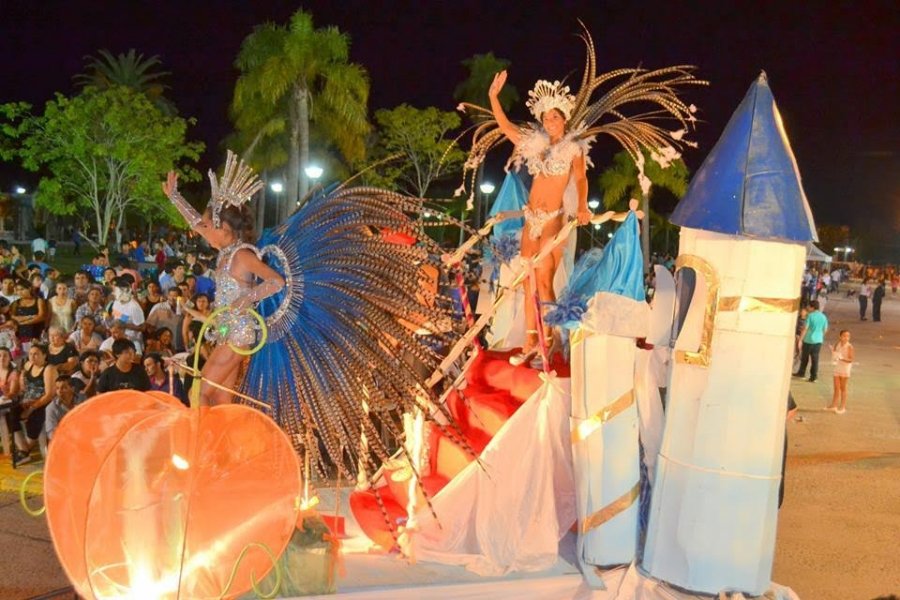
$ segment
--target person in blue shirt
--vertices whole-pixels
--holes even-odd
[[[792,375],[801,378],[805,377],[807,364],[811,363],[809,381],[814,383],[817,379],[818,373],[819,354],[828,328],[828,319],[819,309],[819,301],[813,300],[809,305],[809,312],[803,329],[800,336],[801,346],[801,362],[798,372]]]

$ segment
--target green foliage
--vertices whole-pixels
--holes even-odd
[[[397,155],[397,159],[385,163],[372,171],[367,177],[373,184],[397,189],[419,197],[425,197],[428,189],[433,182],[460,166],[465,159],[465,154],[452,139],[447,139],[447,135],[462,124],[460,118],[455,112],[442,111],[434,107],[419,109],[405,103],[393,109],[376,111],[375,118],[379,129],[374,159],[382,159]]]
[[[182,179],[199,180],[199,172],[182,162],[196,160],[203,148],[203,143],[186,141],[187,128],[193,121],[165,115],[144,95],[126,87],[119,86],[104,90],[88,87],[79,95],[69,98],[60,94],[46,104],[43,115],[27,115],[22,104],[9,104],[1,106],[4,159],[18,158],[25,169],[45,173],[38,186],[35,199],[38,206],[58,215],[74,215],[82,220],[84,233],[91,232],[89,239],[98,244],[105,244],[111,231],[120,232],[126,215],[130,214],[177,223],[181,219],[162,193],[159,186],[167,171],[178,166]]]
[[[642,194],[638,178],[638,170],[632,157],[625,151],[620,151],[613,158],[613,164],[601,173],[597,182],[603,192],[603,205],[606,210],[625,210],[631,198],[641,199]],[[680,158],[672,162],[669,167],[664,169],[644,149],[645,163],[644,173],[652,184],[649,192],[652,199],[653,187],[666,189],[678,198],[682,197],[687,189],[689,174],[686,164]]]
[[[368,74],[362,66],[349,62],[350,38],[335,27],[315,28],[311,14],[299,9],[285,26],[269,23],[258,26],[243,42],[235,64],[240,74],[235,86],[231,112],[238,134],[237,140],[247,143],[244,149],[253,151],[266,140],[274,139],[274,147],[286,149],[288,156],[287,206],[292,206],[298,195],[296,175],[306,167],[311,136],[317,135],[336,149],[348,164],[356,164],[364,159],[366,137],[370,131],[367,108],[369,89]],[[263,161],[248,155],[253,164],[267,168],[282,166],[284,156],[276,152],[266,152],[271,160]]]
[[[114,56],[107,50],[101,49],[96,57],[85,56],[86,63],[85,72],[75,76],[76,83],[82,87],[93,87],[101,90],[124,86],[143,94],[159,109],[168,116],[173,116],[177,113],[174,104],[163,96],[168,88],[160,80],[171,73],[154,70],[162,64],[156,55],[146,59],[134,49]]]
[[[457,86],[454,92],[454,99],[461,101],[484,107],[490,106],[487,93],[495,74],[508,68],[511,64],[509,60],[496,57],[491,51],[486,54],[477,54],[461,62],[469,71],[469,77]],[[507,83],[501,92],[499,98],[500,103],[504,110],[508,111],[519,99],[519,95],[515,87]]]

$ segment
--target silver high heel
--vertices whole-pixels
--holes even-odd
[[[511,355],[508,360],[512,366],[519,366],[528,362],[535,358],[539,352],[538,342],[528,352],[524,351]],[[526,330],[526,336],[532,335],[537,336],[537,330]]]

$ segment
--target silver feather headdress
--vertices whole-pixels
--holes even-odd
[[[250,200],[252,196],[264,186],[263,182],[259,180],[252,168],[247,165],[230,150],[228,150],[226,160],[225,168],[221,179],[217,179],[216,174],[210,169],[208,173],[211,187],[212,223],[217,228],[221,226],[220,212],[226,206],[233,206],[238,207]]]

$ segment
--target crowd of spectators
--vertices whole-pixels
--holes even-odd
[[[73,406],[97,394],[115,390],[164,390],[187,402],[186,392],[190,384],[169,360],[178,353],[195,351],[202,322],[183,309],[188,306],[202,316],[210,313],[215,293],[213,255],[191,249],[180,255],[163,240],[154,244],[155,253],[150,253],[147,244],[123,244],[113,257],[105,248],[69,277],[49,263],[47,243],[38,237],[27,254],[20,248],[0,241],[0,401],[9,431],[14,434],[13,465],[28,462],[42,434],[50,441],[61,419]],[[208,341],[199,340],[202,359],[211,351]]]

